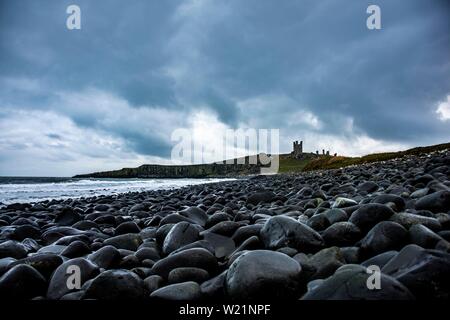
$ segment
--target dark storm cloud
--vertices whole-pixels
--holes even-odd
[[[213,110],[222,122],[231,127],[251,123],[260,127],[281,127],[289,135],[296,135],[301,128],[287,122],[292,114],[308,115],[314,122],[312,126],[303,126],[312,132],[347,139],[349,134],[364,135],[381,141],[412,145],[444,142],[450,134],[450,122],[437,119],[436,108],[450,93],[450,5],[448,1],[332,0],[275,1],[271,0],[193,1],[35,1],[19,1],[7,0],[0,3],[0,109],[53,112],[71,119],[77,126],[98,131],[122,139],[129,149],[139,154],[168,157],[170,150],[170,130],[182,125],[189,115],[200,110]],[[379,4],[382,15],[382,30],[370,31],[366,28],[366,9],[369,4]],[[82,30],[70,31],[65,28],[68,4],[79,4],[82,14]],[[95,101],[89,108],[65,99],[73,93],[86,94]],[[112,105],[105,116],[104,103],[110,103],[109,99],[96,99],[91,92],[109,93],[119,101],[117,109]],[[258,108],[248,107],[250,101],[264,101],[265,97],[272,97],[271,103]],[[166,111],[174,120],[149,122],[155,112],[155,119],[164,119]],[[351,133],[342,128],[349,120],[353,124]],[[136,110],[137,117],[130,121],[131,110]],[[0,113],[1,118],[9,116],[7,111]]]

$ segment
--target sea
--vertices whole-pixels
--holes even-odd
[[[117,194],[131,192],[154,190],[179,188],[187,186],[224,181],[230,181],[235,179],[220,179],[216,178],[198,179],[116,179],[109,178],[101,179],[82,179],[58,177],[0,177],[0,204],[23,203],[27,203],[38,202],[46,200],[75,198]]]

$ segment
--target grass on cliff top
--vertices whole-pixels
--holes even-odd
[[[331,156],[322,156],[318,158],[310,160],[280,159],[280,172],[292,172],[305,171],[329,169],[335,169],[348,166],[389,160],[410,155],[418,155],[435,151],[439,151],[447,149],[450,149],[450,143],[442,144],[424,147],[417,147],[415,148],[397,152],[379,153],[371,154],[360,157],[349,157],[339,156],[335,157]]]

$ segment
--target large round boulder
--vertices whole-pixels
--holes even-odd
[[[299,296],[301,267],[297,261],[282,253],[265,250],[246,251],[238,257],[232,264],[227,272],[226,281],[226,291],[230,299],[243,300],[263,298],[268,299],[294,299]]]

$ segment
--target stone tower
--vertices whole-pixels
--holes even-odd
[[[303,154],[303,141],[300,141],[300,144],[298,141],[294,141],[293,144],[293,152],[292,150],[291,155],[295,158],[301,158]]]

